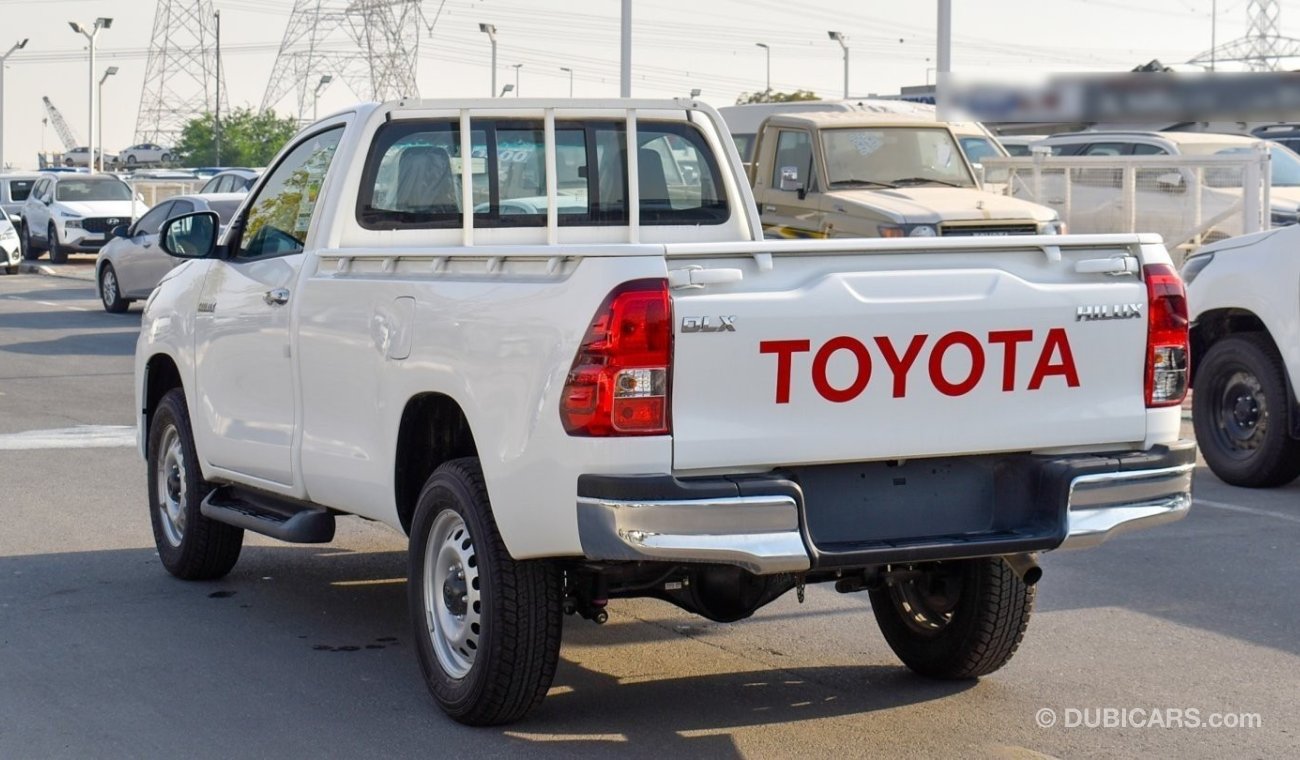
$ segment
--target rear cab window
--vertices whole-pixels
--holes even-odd
[[[383,125],[375,135],[361,180],[356,212],[359,226],[371,230],[455,228],[462,226],[462,170],[467,159],[471,176],[470,196],[475,227],[544,227],[548,220],[544,125],[540,121],[521,119],[476,119],[471,123],[470,156],[462,156],[458,120],[396,120]],[[702,133],[688,123],[642,120],[637,125],[640,224],[645,225],[722,224],[731,216],[723,188],[721,171]],[[622,120],[558,120],[555,125],[556,215],[560,226],[628,225],[628,153],[626,125]]]
[[[8,181],[8,185],[9,199],[14,202],[21,202],[26,200],[32,191],[34,184],[34,180],[26,179],[24,180],[12,180]]]

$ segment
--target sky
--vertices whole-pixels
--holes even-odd
[[[633,96],[685,96],[696,87],[713,106],[732,104],[740,92],[765,88],[765,53],[756,43],[770,44],[772,87],[779,90],[808,89],[829,98],[843,93],[843,65],[839,46],[826,35],[831,29],[846,34],[850,48],[850,89],[853,96],[897,92],[901,86],[925,84],[935,65],[936,0],[634,0]],[[566,97],[570,78],[560,67],[574,68],[573,88],[575,97],[618,96],[620,0],[423,0],[424,13],[433,28],[422,33],[417,75],[422,98],[484,96],[490,89],[490,46],[478,23],[494,23],[498,31],[498,87],[519,78],[519,91],[526,97]],[[54,129],[42,127],[42,96],[49,95],[85,145],[88,129],[88,63],[84,39],[70,30],[65,21],[89,23],[101,15],[114,18],[113,26],[99,35],[97,70],[116,65],[120,73],[105,84],[104,142],[111,153],[133,143],[157,0],[0,0],[0,53],[25,36],[30,44],[7,60],[3,105],[5,161],[19,167],[33,167],[39,150],[60,148]],[[1167,63],[1186,60],[1211,46],[1211,0],[954,0],[952,68],[960,72],[1122,71],[1156,57]],[[213,0],[222,13],[223,62],[230,106],[259,106],[295,0]],[[1247,0],[1218,0],[1217,29],[1219,43],[1245,34]],[[324,91],[318,104],[322,115],[357,100],[339,81]],[[1281,31],[1300,33],[1300,0],[1281,2]]]

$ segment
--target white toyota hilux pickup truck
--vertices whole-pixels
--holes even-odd
[[[833,583],[839,592],[867,591],[883,636],[907,667],[933,678],[968,679],[998,670],[1018,648],[1033,604],[1038,552],[1094,544],[1121,530],[1179,519],[1189,508],[1194,446],[1178,438],[1189,354],[1184,288],[1158,238],[1137,236],[766,241],[741,162],[717,112],[695,101],[506,100],[364,104],[307,127],[273,161],[225,232],[207,211],[168,219],[159,234],[165,251],[191,260],[171,271],[147,302],[137,351],[135,387],[154,534],[164,567],[181,579],[214,579],[233,569],[247,529],[291,542],[330,542],[341,514],[383,522],[410,537],[409,603],[420,667],[436,702],[459,722],[488,725],[517,719],[544,697],[556,669],[564,613],[604,622],[609,599],[653,596],[717,621],[735,621],[806,583]]]

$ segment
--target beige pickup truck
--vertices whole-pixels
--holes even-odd
[[[948,124],[883,113],[828,112],[780,114],[768,118],[759,132],[749,172],[765,232],[770,237],[905,237],[1057,234],[1066,231],[1056,212],[1044,206],[984,191]]]

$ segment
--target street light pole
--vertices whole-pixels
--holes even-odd
[[[620,97],[625,98],[631,97],[632,12],[632,0],[622,0],[621,17],[621,33],[620,37],[621,47],[620,70]]]
[[[769,45],[765,43],[759,42],[755,45],[764,49],[766,54],[766,92],[770,93],[772,89],[771,78],[771,51]]]
[[[113,19],[106,17],[98,17],[90,29],[85,28],[77,22],[68,22],[73,31],[82,35],[89,41],[89,78],[88,82],[89,96],[89,109],[88,130],[90,134],[88,150],[88,167],[92,174],[95,170],[96,156],[95,133],[97,118],[96,108],[95,63],[96,41],[99,32],[111,27]]]
[[[318,102],[320,94],[325,90],[332,81],[332,75],[326,73],[320,79],[314,91],[313,102],[313,122],[317,121],[318,117]]]
[[[937,79],[942,80],[945,74],[951,73],[951,59],[952,7],[951,0],[938,0],[937,39]]]
[[[497,51],[496,28],[493,24],[484,23],[480,23],[479,26],[480,31],[488,35],[491,46],[491,85],[490,94],[496,98],[497,87]]]
[[[215,19],[215,64],[216,88],[214,134],[215,152],[214,166],[221,166],[221,90],[222,73],[221,60],[221,11],[217,9],[214,13]],[[175,146],[170,146],[174,152]]]
[[[9,57],[18,50],[22,49],[27,45],[28,39],[24,39],[16,43],[2,56],[0,56],[0,171],[6,166],[4,158],[4,118],[5,114],[4,105],[4,67]]]
[[[98,160],[99,167],[99,171],[103,172],[103,147],[104,143],[102,130],[103,112],[102,104],[103,100],[102,89],[104,84],[108,78],[118,73],[119,69],[115,66],[111,66],[106,69],[104,74],[100,79],[98,83],[98,94],[101,107],[98,114],[97,129],[97,141],[100,146],[100,150],[101,154]]]
[[[516,97],[519,97],[520,87],[520,70],[523,64],[521,63],[512,64],[515,70],[515,86],[514,91]]]
[[[569,67],[560,67],[560,70],[569,74],[569,97],[572,98],[574,93],[573,86],[573,69]]]
[[[843,33],[836,31],[828,31],[828,37],[833,40],[838,42],[842,49],[843,53],[844,75],[844,83],[843,98],[849,99],[849,82],[850,60],[850,52],[847,43],[847,38]]]

